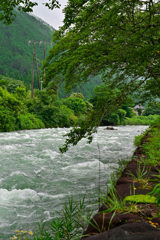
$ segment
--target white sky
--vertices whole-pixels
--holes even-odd
[[[46,0],[38,0],[38,6],[36,6],[33,8],[33,12],[32,14],[40,18],[44,21],[46,22],[57,30],[59,26],[62,26],[63,22],[64,14],[62,13],[62,9],[63,9],[67,2],[67,0],[59,0],[59,1],[61,4],[61,9],[57,9],[50,10],[41,3],[44,3],[48,1]]]

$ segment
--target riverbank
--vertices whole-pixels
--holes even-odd
[[[159,150],[160,138],[160,128],[153,128],[148,133],[142,136],[141,143],[137,148],[133,155],[132,159],[123,171],[121,176],[116,183],[115,187],[111,185],[109,194],[103,198],[103,204],[98,213],[92,219],[87,229],[84,233],[84,237],[81,239],[92,240],[102,240],[106,239],[115,240],[153,240],[160,239],[160,217],[159,212],[160,208],[157,204],[157,198],[149,194],[155,186],[160,181],[160,166],[159,162],[160,158]]]

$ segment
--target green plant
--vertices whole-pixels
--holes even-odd
[[[91,215],[87,213],[85,202],[85,196],[81,199],[80,199],[78,203],[74,201],[72,197],[69,198],[69,202],[64,204],[63,208],[60,214],[59,218],[53,219],[51,222],[50,226],[50,230],[45,230],[44,227],[40,228],[39,226],[39,235],[34,239],[39,240],[63,240],[68,240],[79,239],[82,235],[83,230],[86,226],[84,223],[85,218],[90,219]],[[88,216],[84,217],[84,215]]]
[[[125,202],[122,200],[121,199],[118,195],[114,186],[113,180],[111,178],[110,180],[109,187],[109,191],[105,194],[101,195],[101,203],[107,206],[107,210],[104,211],[107,212],[111,212],[113,211],[120,212],[124,210],[126,210]]]
[[[129,170],[127,174],[131,176],[132,178],[139,183],[141,188],[144,188],[148,185],[149,181],[148,177],[147,176],[148,172],[146,168],[145,167],[144,165],[142,169],[140,165],[140,163],[136,172],[136,175],[135,175],[131,172]]]
[[[142,143],[143,145],[143,141],[145,137],[151,130],[152,129],[148,128],[141,134],[142,135],[136,136],[135,135],[134,144],[136,147],[141,145]]]
[[[110,228],[110,226],[113,219],[116,214],[121,213],[126,213],[130,212],[135,211],[135,207],[134,204],[131,204],[127,205],[125,200],[122,200],[118,195],[114,186],[112,179],[110,179],[110,184],[109,191],[108,193],[101,196],[101,203],[107,207],[107,209],[103,212],[108,213],[113,212],[113,213],[108,226],[108,231]]]
[[[155,119],[156,120],[152,122],[151,126],[154,127],[160,128],[160,116],[159,116]]]
[[[142,116],[136,116],[138,115],[131,117],[133,118],[126,118],[125,121],[125,125],[148,125],[148,126],[152,124],[158,117],[158,115],[154,114],[156,115]]]
[[[156,203],[156,199],[157,201],[156,197],[150,196],[152,195],[147,194],[145,195],[141,194],[139,195],[134,195],[126,196],[124,200],[124,201],[128,202],[141,203]]]
[[[158,183],[158,185],[157,183],[149,194],[153,195],[151,196],[157,195],[157,202],[156,202],[158,206],[160,203],[160,183]]]
[[[17,124],[18,130],[29,129],[38,129],[43,128],[45,127],[42,121],[33,114],[29,113],[25,113],[27,114],[22,114],[17,117]]]
[[[144,139],[144,134],[142,134],[138,136],[135,136],[134,145],[136,146],[140,146],[142,143],[143,137]]]
[[[148,164],[152,166],[157,166],[159,164],[160,148],[160,129],[158,128],[152,128],[152,131],[150,133],[150,138],[148,138],[148,142],[144,144],[144,147],[143,145],[145,152],[145,153],[147,157],[144,161],[144,163]]]
[[[154,115],[155,114],[160,115],[160,103],[158,101],[154,101],[150,103],[149,103],[145,110],[143,112],[143,116]]]
[[[94,218],[91,220],[89,219],[91,218],[85,218],[88,224],[89,224],[100,233],[104,231],[105,227],[104,222],[106,212],[105,214],[103,211],[102,216],[102,226],[100,227]],[[89,235],[83,235],[83,237],[87,237]]]

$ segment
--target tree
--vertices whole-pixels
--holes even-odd
[[[154,101],[154,102],[148,104],[148,105],[144,111],[142,115],[144,116],[155,115],[155,114],[160,115],[160,102],[158,102]]]
[[[100,123],[102,126],[111,125],[116,125],[123,124],[124,120],[126,116],[127,111],[128,111],[128,104],[130,107],[131,102],[131,98],[127,98],[125,102],[125,105],[119,106],[120,108],[114,112],[113,112],[110,114],[106,113]],[[100,103],[101,105],[101,102],[105,102],[110,99],[110,100],[115,97],[119,90],[115,89],[108,91],[108,87],[104,84],[100,84],[102,85],[96,87],[94,91],[94,94],[90,100],[94,105],[94,108],[97,108]],[[123,107],[127,110],[126,112],[124,109],[123,111]]]
[[[26,107],[22,101],[18,99],[17,99],[15,95],[11,94],[6,90],[8,89],[4,89],[0,87],[0,104],[3,108],[7,110],[7,109],[13,114],[11,115],[17,116],[21,114],[26,112]]]
[[[0,132],[7,131],[15,131],[16,129],[16,119],[22,112],[22,114],[25,113],[25,107],[21,101],[17,99],[16,99],[14,95],[9,93],[7,90],[0,87]]]
[[[34,2],[30,0],[11,0],[3,1],[5,0],[0,0],[0,21],[2,21],[7,24],[13,23],[12,22],[15,18],[16,14],[14,13],[13,12],[14,8],[17,8],[17,10],[21,11],[21,10],[25,12],[32,12],[34,6],[38,5],[38,1],[34,1]],[[43,4],[46,6],[50,9],[52,9],[60,6],[59,1],[55,0],[45,0],[47,1]]]
[[[63,99],[63,104],[67,106],[69,108],[73,110],[76,116],[80,116],[81,114],[85,114],[87,110],[85,100],[84,102],[84,97],[82,93],[73,93],[69,96],[71,97],[69,97],[64,100]]]
[[[91,140],[91,133],[95,126],[97,126],[105,114],[110,114],[113,110],[118,108],[124,101],[126,97],[148,83],[152,81],[152,90],[154,85],[159,83],[160,67],[160,51],[159,47],[160,39],[159,35],[160,31],[159,17],[160,13],[160,1],[154,0],[133,0],[135,1],[125,0],[122,1],[118,0],[69,0],[67,6],[64,11],[65,15],[64,24],[62,28],[54,34],[53,41],[56,42],[44,64],[46,74],[45,87],[52,81],[52,88],[57,89],[61,81],[65,81],[65,86],[68,91],[83,81],[87,81],[88,77],[95,76],[99,74],[103,74],[103,80],[109,91],[113,89],[119,89],[119,92],[111,99],[101,102],[93,113],[94,115],[88,117],[87,123],[83,123],[82,131],[75,129],[70,135],[72,141],[68,140],[66,147],[71,143],[75,144],[83,137],[87,135]],[[64,76],[61,79],[58,77],[60,73]]]
[[[19,86],[16,88],[14,94],[15,92],[15,97],[20,100],[22,101],[22,100],[26,99],[27,95],[26,88],[24,85],[20,85],[22,86]]]
[[[46,63],[47,70],[46,85],[62,71],[66,85],[67,90],[80,82],[86,80],[88,76],[95,75],[100,72],[103,73],[105,81],[115,80],[112,82],[113,86],[130,88],[131,90],[152,79],[157,81],[157,76],[159,73],[159,43],[160,39],[158,33],[160,29],[159,20],[159,9],[160,5],[159,1],[154,1],[150,0],[144,1],[140,0],[130,1],[126,0],[122,1],[116,0],[117,1],[109,0],[99,1],[95,0],[89,1],[85,0],[77,1],[70,0],[65,10],[65,16],[64,25],[54,36],[54,40],[58,42],[52,49]]]

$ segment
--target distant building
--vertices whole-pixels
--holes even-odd
[[[134,111],[140,116],[145,109],[144,107],[140,105],[136,105],[134,108]]]

